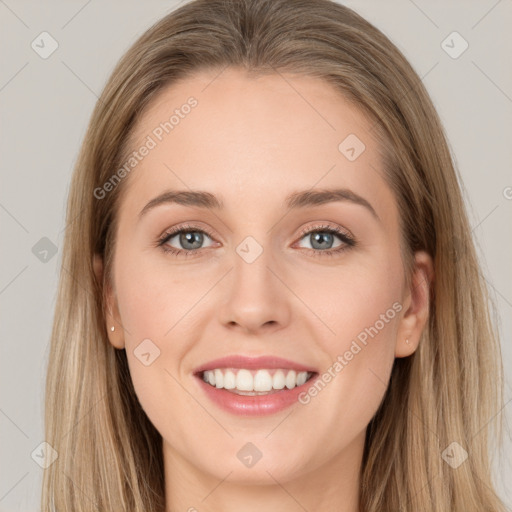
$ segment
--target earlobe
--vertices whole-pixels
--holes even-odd
[[[430,309],[430,292],[431,286],[434,276],[434,271],[432,259],[430,255],[424,251],[418,251],[415,255],[413,272],[411,278],[411,283],[409,288],[406,292],[406,297],[405,301],[406,307],[398,328],[395,352],[395,357],[406,357],[414,353],[418,346],[423,332],[428,320]]]
[[[93,262],[93,268],[99,283],[104,287],[102,291],[104,295],[105,310],[103,312],[106,324],[105,327],[110,342],[116,349],[122,349],[125,347],[124,340],[124,333],[120,321],[119,312],[113,290],[110,283],[107,282],[103,283],[103,261],[100,255],[94,253]]]

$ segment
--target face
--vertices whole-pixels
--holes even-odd
[[[222,479],[229,473],[230,481],[262,483],[286,482],[298,477],[326,472],[345,473],[361,459],[365,430],[385,394],[394,358],[410,355],[416,348],[425,321],[427,308],[419,277],[413,290],[406,288],[400,245],[399,214],[394,196],[384,180],[378,145],[371,135],[372,122],[325,82],[304,76],[270,75],[254,79],[233,68],[220,73],[203,73],[174,84],[162,92],[138,122],[132,142],[141,157],[120,186],[127,186],[120,206],[112,287],[109,291],[108,333],[113,346],[126,351],[134,387],[143,409],[163,437],[166,464]],[[166,200],[152,201],[166,192],[187,192]],[[192,196],[191,192],[205,192],[219,204]],[[256,381],[266,393],[247,396]],[[242,356],[251,360],[237,359],[210,363],[226,356]],[[419,273],[429,263],[418,254]],[[327,190],[339,191],[328,196],[313,195]],[[229,390],[220,388],[220,381],[237,388]],[[208,367],[213,375],[196,373]]]

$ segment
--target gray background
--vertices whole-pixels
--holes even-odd
[[[44,1],[0,0],[0,86],[1,134],[0,163],[2,183],[0,191],[1,248],[0,289],[1,318],[0,473],[0,512],[38,510],[42,470],[30,456],[43,439],[43,389],[61,251],[43,262],[31,250],[45,236],[59,249],[63,241],[65,204],[72,169],[94,105],[109,74],[124,51],[150,25],[174,8],[178,2],[150,1]],[[511,380],[512,368],[511,320],[512,304],[512,242],[511,237],[512,191],[512,133],[512,0],[450,1],[343,1],[379,28],[403,51],[426,85],[442,118],[457,165],[462,173],[469,214],[487,282],[497,307],[507,381],[505,388],[505,413],[510,423],[512,392]],[[512,441],[506,428],[504,460],[495,465],[498,490],[510,507],[512,503],[512,490],[506,490],[506,479],[512,470]],[[49,58],[43,60],[30,46],[42,31],[48,31],[60,46]],[[440,43],[455,30],[470,44],[467,50],[455,59],[447,54]],[[461,47],[455,41],[453,51]]]

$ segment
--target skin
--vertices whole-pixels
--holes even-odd
[[[395,198],[383,178],[379,149],[371,134],[371,122],[327,83],[314,78],[277,74],[253,79],[240,70],[229,68],[221,72],[203,72],[166,88],[139,120],[132,140],[134,149],[192,95],[199,103],[137,166],[125,180],[128,188],[120,206],[113,279],[108,289],[107,331],[113,347],[126,350],[134,387],[142,407],[163,437],[167,510],[229,511],[294,511],[311,510],[354,512],[358,511],[359,474],[366,428],[383,398],[395,357],[406,357],[416,350],[428,316],[428,288],[433,264],[428,254],[417,252],[411,287],[406,286],[400,248],[399,215]],[[397,301],[403,308],[306,406],[298,403],[280,412],[262,417],[238,417],[219,408],[205,396],[192,371],[201,364],[229,354],[276,355],[316,367],[322,375],[362,331],[373,324]],[[371,203],[380,220],[360,205],[343,200],[287,213],[283,205],[288,193],[313,188],[349,188]],[[177,204],[160,205],[138,220],[137,215],[149,201],[167,189],[207,190],[222,199],[226,209],[213,211]],[[200,249],[190,257],[166,253],[155,243],[167,229],[187,223],[209,230],[214,236],[205,235]],[[325,253],[344,244],[335,234],[331,246],[317,249],[311,234],[301,235],[302,228],[314,229],[320,224],[348,231],[359,243],[329,258]],[[355,134],[367,147],[352,163],[337,148],[347,134]],[[160,356],[147,367],[133,354],[137,346],[148,337],[160,349]],[[248,235],[252,236],[264,250],[250,265],[235,250]],[[250,469],[236,457],[239,450],[250,441],[264,456]],[[176,249],[187,250],[177,235],[166,243]],[[100,257],[94,259],[98,276],[103,271]]]

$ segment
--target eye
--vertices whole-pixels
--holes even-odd
[[[159,239],[158,246],[161,246],[163,251],[177,255],[183,255],[188,256],[202,248],[204,242],[205,234],[209,239],[212,236],[206,231],[190,225],[186,225],[168,231]],[[180,247],[176,248],[168,244],[176,237],[176,242]]]
[[[301,239],[305,237],[309,237],[311,247],[307,248],[312,250],[314,255],[321,255],[332,256],[356,245],[356,241],[353,237],[336,226],[325,225],[315,226],[311,229],[304,229],[301,234]],[[332,249],[335,237],[342,241],[335,249]]]
[[[314,256],[333,256],[356,245],[356,240],[349,234],[336,226],[325,225],[321,225],[301,231],[300,239],[307,237],[310,238],[312,246],[306,249],[311,251]],[[210,239],[214,236],[207,231],[196,226],[188,225],[183,225],[172,229],[164,233],[156,243],[164,252],[176,255],[193,256],[201,251],[205,236]],[[341,241],[339,245],[333,249],[332,246],[335,238]],[[178,248],[169,244],[173,239],[177,239],[174,243],[179,245]]]

